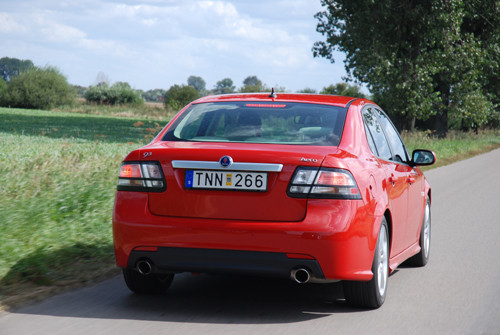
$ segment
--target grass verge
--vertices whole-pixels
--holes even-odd
[[[0,232],[0,303],[5,308],[13,307],[24,301],[43,297],[54,292],[95,281],[115,272],[111,232],[111,217],[118,170],[121,162],[128,152],[151,140],[161,126],[156,121],[135,119],[38,111],[0,109]]]
[[[114,264],[111,228],[111,217],[118,170],[121,161],[129,151],[151,140],[166,122],[140,118],[141,113],[129,114],[134,117],[112,117],[109,113],[77,113],[20,110],[0,108],[0,308],[9,309],[31,301],[41,299],[56,292],[96,282],[118,272]],[[424,133],[403,134],[410,151],[416,148],[427,148],[437,152],[439,166],[500,147],[500,131],[487,131],[477,134],[450,133],[449,138],[441,140],[432,139]]]
[[[407,133],[403,133],[403,139],[410,153],[415,149],[427,149],[432,150],[436,153],[437,161],[434,165],[423,170],[426,170],[450,164],[454,162],[470,158],[476,155],[490,151],[500,147],[500,130],[485,130],[476,134],[472,132],[467,133],[454,131],[450,131],[446,139],[438,139],[430,137],[428,133],[424,132]]]

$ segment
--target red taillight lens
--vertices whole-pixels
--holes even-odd
[[[318,173],[315,184],[325,185],[348,186],[353,186],[354,181],[353,181],[352,177],[343,172],[331,171],[320,170]]]
[[[166,184],[159,162],[147,161],[149,162],[124,162],[120,169],[118,185],[117,189],[121,191],[131,191],[154,192],[163,192],[166,188]]]
[[[321,168],[323,169],[304,167],[300,167],[296,169],[289,186],[287,194],[292,197],[300,197],[342,199],[362,199],[356,183],[352,175],[349,171],[341,169]]]
[[[142,178],[140,164],[122,164],[119,175],[120,178]]]

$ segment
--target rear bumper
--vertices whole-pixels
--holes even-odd
[[[113,229],[115,253],[117,265],[123,268],[134,268],[141,257],[152,260],[154,272],[195,272],[228,273],[289,277],[291,271],[299,267],[306,267],[317,279],[338,280],[370,280],[373,274],[371,268],[380,220],[367,214],[362,201],[354,200],[309,200],[307,214],[302,222],[275,222],[198,219],[156,216],[151,214],[148,208],[148,195],[144,193],[117,191],[113,219]]]
[[[137,264],[141,261],[147,260],[152,266],[152,272],[157,273],[170,273],[189,272],[202,273],[225,274],[251,275],[258,274],[262,276],[283,277],[289,277],[291,270],[296,270],[301,268],[306,269],[311,273],[313,278],[321,280],[325,278],[317,260],[289,258],[285,253],[250,251],[215,249],[161,247],[154,251],[147,251],[133,250],[130,255],[128,262],[128,268],[137,268]]]

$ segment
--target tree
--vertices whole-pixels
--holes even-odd
[[[480,48],[483,55],[480,66],[480,70],[481,74],[478,83],[482,90],[493,104],[493,111],[487,115],[488,125],[499,127],[500,117],[500,13],[500,2],[491,0],[487,1],[481,0],[469,0],[464,2],[464,9],[465,13],[462,25],[462,31],[467,34],[480,43]],[[463,119],[463,123],[467,123],[467,119]]]
[[[3,105],[3,101],[2,103],[5,94],[6,94],[7,87],[7,83],[5,82],[3,78],[0,78],[0,106]]]
[[[463,26],[465,17],[473,13],[468,13],[463,0],[429,0],[417,1],[405,0],[396,2],[389,0],[372,1],[368,0],[322,0],[322,5],[327,9],[315,15],[318,20],[317,30],[327,38],[314,44],[313,51],[314,56],[327,58],[334,62],[334,50],[346,52],[345,65],[349,78],[365,83],[389,114],[400,116],[404,127],[413,129],[417,120],[425,120],[431,117],[435,118],[435,127],[440,136],[445,136],[448,129],[448,114],[467,111],[472,115],[479,116],[474,120],[481,126],[492,105],[488,96],[480,85],[485,56],[483,46]],[[498,70],[497,61],[488,64]],[[476,12],[471,16],[483,14]],[[495,13],[498,17],[498,5]]]
[[[193,87],[200,93],[206,90],[206,84],[203,78],[196,76],[190,76],[187,81],[188,85]]]
[[[170,107],[174,110],[177,111],[194,100],[200,97],[199,93],[193,86],[185,85],[180,86],[178,85],[173,85],[165,94],[164,100],[166,107]]]
[[[323,90],[319,93],[324,94],[337,95],[353,97],[360,98],[366,98],[366,97],[361,91],[360,87],[355,85],[350,85],[346,83],[336,83],[338,84],[328,86],[323,88]]]
[[[214,94],[225,94],[234,93],[235,91],[235,87],[231,78],[225,78],[217,82],[214,88]]]
[[[267,91],[268,90],[266,86],[264,85],[263,84],[261,80],[256,77],[258,76],[248,76],[248,77],[244,79],[243,84],[244,85],[240,90],[242,93],[259,92]]]
[[[36,67],[27,70],[12,78],[8,84],[3,104],[13,107],[37,109],[51,109],[57,106],[69,104],[73,102],[74,98],[74,92],[71,86],[57,68],[53,67],[37,68]]]
[[[25,71],[34,67],[33,61],[29,60],[22,60],[15,58],[4,57],[0,59],[0,75],[4,81],[9,82],[11,78],[17,76],[24,71]]]

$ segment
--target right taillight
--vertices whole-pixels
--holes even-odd
[[[356,183],[352,175],[349,171],[342,169],[324,168],[298,167],[295,172],[292,178],[287,191],[288,195],[292,197],[307,198],[351,199],[361,199],[361,195]]]
[[[158,192],[163,192],[166,188],[166,183],[159,162],[149,161],[145,162],[123,162],[120,169],[117,190],[122,191]]]

